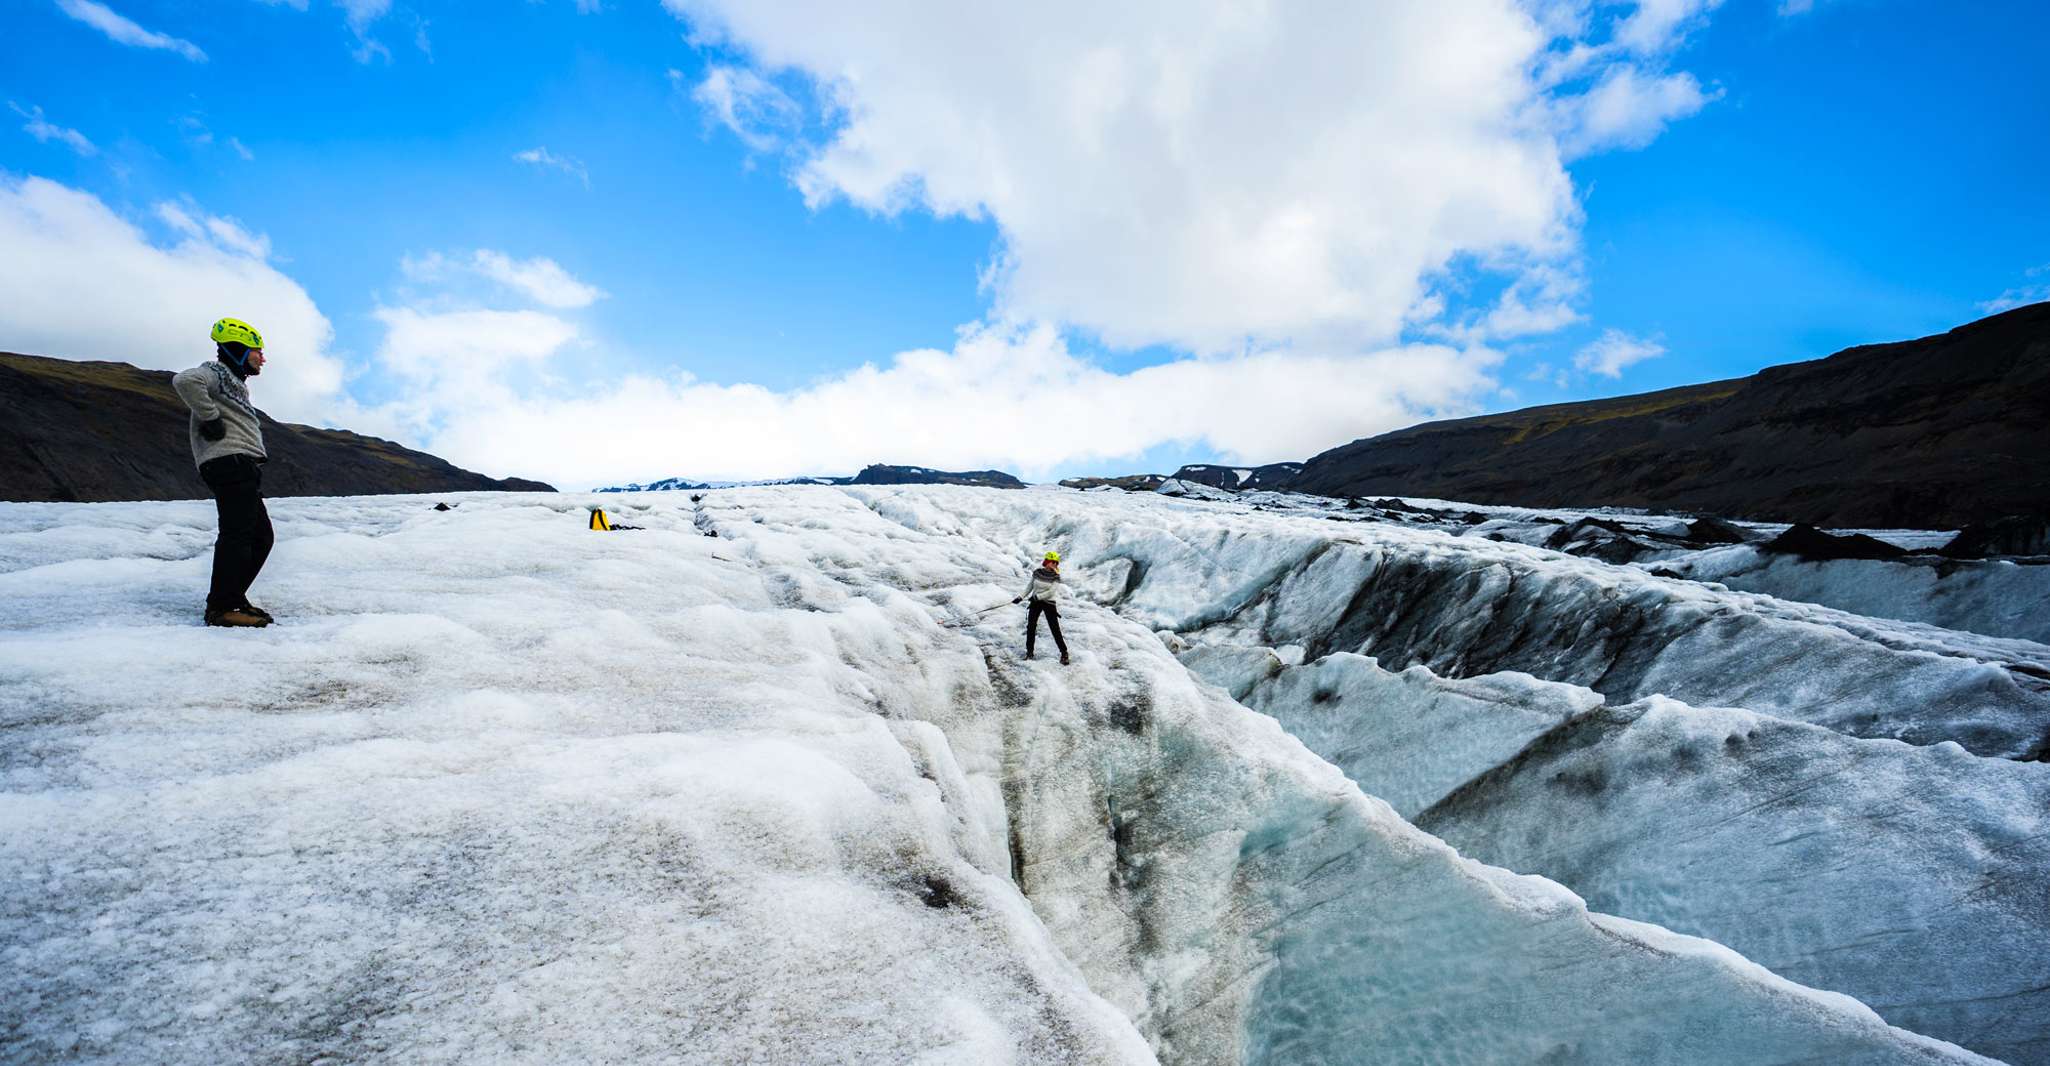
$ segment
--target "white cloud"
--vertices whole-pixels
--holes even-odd
[[[1576,157],[1607,148],[1641,148],[1652,142],[1672,121],[1698,113],[1715,96],[1705,92],[1691,73],[1653,74],[1631,65],[1612,67],[1590,91],[1570,100],[1563,148],[1569,156]]]
[[[545,257],[517,259],[496,250],[478,249],[466,257],[451,257],[438,253],[402,260],[402,271],[409,279],[426,282],[445,282],[463,273],[490,280],[540,305],[561,309],[574,309],[588,306],[605,295],[602,290],[578,280],[553,260]]]
[[[729,130],[754,152],[769,152],[782,145],[789,129],[799,121],[800,109],[795,100],[751,69],[727,65],[709,66],[706,76],[691,92],[692,97],[712,118]],[[673,69],[669,72],[672,83],[680,85],[682,73]]]
[[[1570,383],[1570,377],[1566,370],[1554,367],[1551,363],[1541,361],[1534,365],[1530,371],[1525,374],[1525,380],[1549,384],[1561,390],[1566,389]]]
[[[148,30],[96,0],[57,0],[57,5],[66,15],[99,31],[117,43],[149,49],[173,51],[194,62],[206,62],[207,56],[198,46],[189,41]]]
[[[245,161],[252,161],[255,155],[238,138],[231,136],[219,141],[209,126],[203,114],[198,112],[190,112],[173,119],[172,123],[179,131],[181,136],[187,143],[197,147],[210,147],[218,143],[222,145]]]
[[[2024,271],[2024,284],[2005,290],[2001,295],[1978,305],[1980,311],[1988,315],[1995,314],[2018,307],[2050,300],[2050,263]]]
[[[577,280],[551,259],[538,257],[518,261],[497,251],[477,250],[472,261],[480,273],[544,306],[567,309],[588,306],[604,295],[601,290]]]
[[[1618,329],[1607,329],[1598,339],[1582,348],[1574,357],[1574,366],[1581,371],[1603,375],[1612,378],[1620,378],[1622,371],[1629,366],[1664,354],[1666,349],[1657,342],[1634,337]]]
[[[1513,0],[1444,3],[1392,0],[1321,6],[1170,3],[926,7],[665,0],[700,32],[730,41],[764,75],[790,72],[814,82],[835,132],[801,160],[795,179],[813,205],[837,198],[883,213],[913,209],[996,221],[1003,245],[989,278],[1000,316],[1080,325],[1120,348],[1165,342],[1200,352],[1235,351],[1248,339],[1329,347],[1388,343],[1427,291],[1425,280],[1462,252],[1566,253],[1577,209],[1556,146],[1533,108],[1537,94],[1528,72],[1547,35]]]
[[[839,198],[885,215],[910,210],[995,221],[1001,241],[987,278],[998,318],[1079,326],[1118,348],[1163,343],[1204,354],[1293,342],[1323,351],[1387,344],[1440,303],[1435,285],[1456,258],[1555,266],[1577,255],[1578,207],[1562,160],[1561,99],[1538,68],[1572,48],[1554,35],[1589,29],[1587,4],[1510,0],[1368,0],[1342,5],[1266,5],[1162,0],[1110,6],[1072,2],[1028,6],[664,0],[699,40],[727,48],[740,63],[715,63],[694,91],[710,119],[733,128],[752,149],[775,146],[789,94],[752,91],[792,77],[811,83],[827,140],[798,148],[794,181],[813,206]],[[1692,78],[1644,76],[1610,86],[1574,148],[1639,145],[1702,99]],[[1614,30],[1645,46],[1675,39],[1709,4],[1645,0]],[[1618,46],[1591,49],[1575,77],[1596,80],[1629,58]],[[768,99],[766,115],[743,104]]]
[[[351,28],[359,33],[366,31],[370,25],[385,16],[390,11],[392,4],[391,0],[336,0],[336,4],[342,9]]]
[[[214,243],[222,248],[259,261],[269,258],[271,250],[269,238],[265,235],[251,233],[233,219],[217,217],[209,217],[206,222],[207,230]]]
[[[1449,326],[1425,323],[1418,332],[1468,346],[1553,332],[1586,319],[1575,305],[1585,291],[1585,280],[1579,272],[1555,264],[1533,263],[1517,266],[1497,264],[1497,270],[1515,278],[1485,313],[1469,313],[1465,322]],[[1438,312],[1435,307],[1427,309],[1433,318]]]
[[[555,386],[518,396],[467,383],[466,391],[494,398],[445,412],[425,441],[433,452],[469,468],[539,477],[570,487],[671,474],[721,478],[768,477],[803,472],[850,472],[868,461],[912,462],[951,468],[1003,467],[1033,478],[1084,460],[1131,457],[1162,443],[1208,444],[1229,462],[1255,462],[1302,457],[1335,443],[1438,415],[1464,413],[1490,387],[1491,352],[1416,345],[1341,357],[1272,351],[1217,359],[1186,359],[1119,374],[1072,354],[1055,328],[987,325],[966,329],[951,351],[923,350],[901,353],[887,366],[868,365],[801,389],[780,392],[754,385],[633,377],[580,391]],[[535,359],[531,325],[493,327],[503,344],[527,343],[493,365],[523,365]],[[1285,409],[1288,418],[1261,417]]]
[[[354,42],[350,53],[357,62],[366,64],[380,58],[388,63],[392,61],[392,53],[386,45],[371,35],[373,27],[393,12],[393,0],[333,0],[333,6],[341,11],[345,23]],[[414,44],[419,51],[431,57],[431,44],[427,32],[427,21],[410,11],[402,11],[402,21],[410,21],[414,31]],[[303,12],[309,9],[309,0],[260,0],[268,5],[288,7]]]
[[[590,185],[588,171],[580,160],[571,157],[556,155],[545,146],[537,147],[515,153],[512,159],[539,167],[558,170],[578,178],[582,185],[588,189]]]
[[[415,440],[431,437],[442,420],[480,415],[488,419],[490,412],[518,403],[520,370],[531,370],[577,338],[575,325],[541,311],[470,310],[431,312],[409,307],[379,309],[374,314],[387,330],[376,357],[387,373],[407,387],[402,397],[373,413],[372,421],[399,425]],[[502,459],[480,454],[474,459],[495,468],[503,466]]]
[[[159,244],[92,195],[42,178],[0,178],[0,266],[0,348],[65,358],[118,360],[153,369],[183,369],[211,359],[214,350],[206,332],[214,320],[227,314],[253,322],[264,332],[271,360],[254,391],[259,406],[278,418],[322,423],[341,412],[342,366],[330,353],[331,325],[302,287],[264,260],[269,243],[233,222],[173,204],[159,205],[157,214],[176,234],[172,243]]]
[[[1615,42],[1626,49],[1644,55],[1657,53],[1674,46],[1692,29],[1706,19],[1707,13],[1720,5],[1721,0],[1639,0],[1633,12],[1619,23],[1614,34]]]
[[[179,130],[183,138],[189,143],[200,146],[212,145],[214,135],[202,118],[195,114],[188,114],[178,117],[173,123]]]
[[[503,366],[548,358],[576,336],[575,326],[539,311],[480,310],[428,313],[412,308],[382,308],[374,314],[388,329],[378,355],[405,373],[427,379],[453,375],[482,382]]]
[[[210,242],[224,250],[249,259],[264,261],[270,257],[271,246],[267,235],[251,233],[236,219],[207,215],[202,211],[196,216],[187,208],[191,206],[162,201],[155,209],[159,219],[186,239]]]
[[[97,154],[97,147],[78,130],[58,126],[47,121],[40,105],[25,110],[17,102],[9,101],[9,107],[27,120],[21,128],[41,143],[55,140],[67,146],[80,155],[89,156]]]

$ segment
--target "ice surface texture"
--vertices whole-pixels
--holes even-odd
[[[1735,546],[1677,558],[1660,564],[1692,578],[1782,598],[1816,603],[1871,616],[1917,622],[1976,633],[2050,643],[2050,561],[1914,559],[1804,561],[1794,556],[1763,553],[1753,546]]]
[[[1074,546],[1074,580],[1090,581],[1127,616],[1198,642],[1302,647],[1310,660],[1336,650],[1370,654],[1392,669],[1421,663],[1442,676],[1468,677],[1510,670],[1584,686],[1620,702],[1657,693],[1698,705],[1726,705],[1822,725],[1847,734],[1929,744],[1949,739],[1978,754],[2025,758],[2050,753],[2050,646],[1880,619],[1682,580],[1525,546],[1376,523],[1336,523],[1201,502],[1103,496],[1099,508],[1048,509],[1030,524],[1036,534]],[[976,519],[997,527],[1010,521],[992,512]]]
[[[1261,650],[1199,649],[1185,659],[1200,673],[1229,686],[1420,826],[1482,861],[1559,880],[1585,897],[1591,907],[1714,939],[1790,979],[1855,995],[1894,1023],[2018,1062],[2042,1062],[2050,1052],[2050,934],[2050,766],[1971,756],[1950,743],[1918,748],[1892,741],[1862,740],[1741,711],[1693,708],[1659,697],[1613,707],[1589,690],[1508,674],[1466,680],[1439,679],[1420,666],[1392,674],[1366,658],[1342,653],[1292,670]]]
[[[1890,1027],[1853,999],[1792,984],[1713,943],[1594,913],[1559,884],[1480,865],[1410,825],[1280,728],[1190,675],[1150,630],[1160,610],[1070,610],[1075,666],[1018,662],[1015,612],[970,613],[1005,602],[1034,552],[1075,546],[1147,507],[1183,514],[1174,500],[997,490],[780,488],[709,493],[702,504],[595,497],[642,532],[590,533],[579,497],[465,496],[447,513],[420,497],[276,501],[280,543],[254,593],[284,621],[257,633],[196,626],[210,515],[193,504],[80,505],[0,511],[0,1053],[6,1061],[209,1062],[250,1058],[359,1061],[1010,1062],[1975,1062],[1963,1049]],[[1149,583],[1133,553],[1077,578],[1084,594],[1132,601]],[[2024,699],[1974,718],[2004,722],[2029,708]]]

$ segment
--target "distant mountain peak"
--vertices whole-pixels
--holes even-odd
[[[1007,472],[994,470],[951,472],[916,466],[870,464],[854,476],[822,477],[813,476],[751,481],[720,481],[700,482],[678,477],[668,478],[646,484],[633,483],[596,489],[601,492],[701,490],[721,488],[803,484],[844,485],[945,484],[1005,488],[1023,488],[1026,484]]]

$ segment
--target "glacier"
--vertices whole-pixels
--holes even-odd
[[[284,621],[251,634],[194,625],[213,519],[205,504],[0,505],[0,1060],[210,1062],[250,1056],[315,1060],[1037,1063],[1906,1062],[2043,1061],[2045,774],[2050,648],[1876,618],[1501,542],[1236,501],[1060,491],[788,486],[665,496],[482,495],[274,500],[280,541],[256,593]],[[1070,667],[1020,659],[1016,580],[1047,546],[1074,560]],[[638,531],[591,533],[586,507],[605,506]]]
[[[1835,560],[1813,561],[1762,552],[1751,546],[1733,546],[1674,557],[1663,565],[1677,575],[1784,599],[1818,603],[1860,614],[2041,643],[2050,642],[2050,611],[2043,606],[2050,598],[2050,559],[1951,560],[1938,558],[1889,560]]]

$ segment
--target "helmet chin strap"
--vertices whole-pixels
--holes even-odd
[[[230,345],[223,343],[217,346],[217,355],[225,355],[229,364],[235,369],[239,376],[245,376],[258,373],[257,369],[251,367],[248,362],[249,349],[245,347],[239,354]]]

